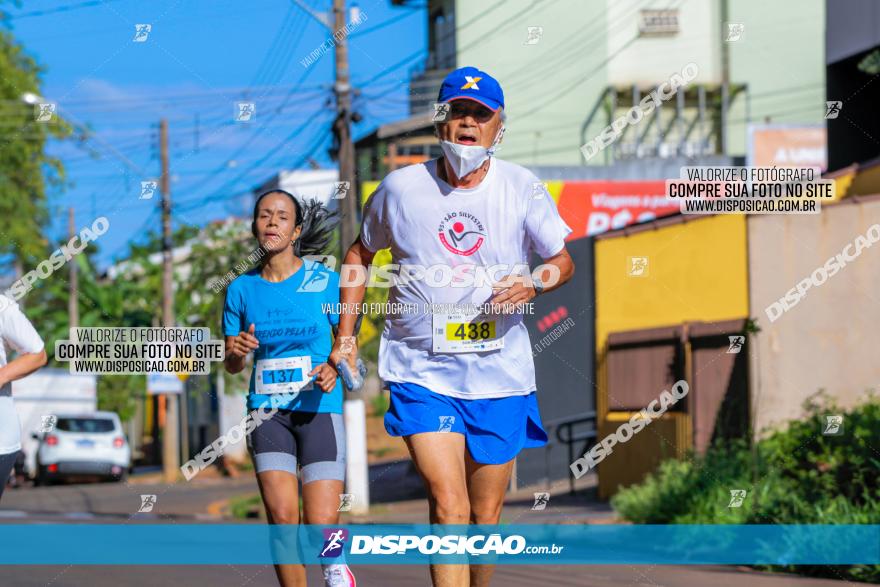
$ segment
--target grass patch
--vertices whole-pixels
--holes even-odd
[[[260,495],[258,494],[250,494],[231,498],[229,504],[230,514],[237,519],[247,519],[260,518],[264,517],[264,511]]]
[[[872,394],[866,403],[849,411],[840,409],[820,392],[805,404],[807,418],[793,423],[751,446],[743,440],[716,444],[702,456],[690,455],[688,460],[667,460],[641,483],[621,490],[611,500],[612,506],[629,521],[642,524],[880,524],[880,410],[880,401]],[[854,581],[880,582],[880,565],[824,566],[768,566],[760,568]],[[843,415],[843,433],[836,436],[822,434],[828,414]],[[744,489],[748,494],[741,507],[729,507],[731,489]]]

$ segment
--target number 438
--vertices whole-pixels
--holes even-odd
[[[487,322],[472,322],[470,323],[461,323],[449,326],[455,326],[454,333],[454,338],[461,340],[479,340],[492,338],[494,333],[492,332],[494,324]]]

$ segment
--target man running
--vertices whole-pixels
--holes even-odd
[[[43,341],[16,302],[0,293],[0,498],[10,473],[14,466],[21,447],[20,440],[20,423],[13,403],[11,383],[28,375],[46,364],[47,358]],[[7,360],[7,344],[19,352],[18,356],[11,361]]]
[[[539,415],[531,347],[522,312],[504,315],[478,306],[487,303],[524,305],[540,293],[554,290],[572,277],[574,267],[563,240],[571,232],[537,178],[525,168],[492,157],[504,131],[504,95],[496,79],[470,66],[451,72],[442,84],[438,102],[449,104],[447,119],[435,125],[444,157],[391,172],[366,202],[360,236],[347,252],[345,265],[369,267],[376,251],[390,246],[395,267],[451,267],[460,280],[439,287],[432,278],[398,280],[391,289],[389,301],[428,308],[428,312],[388,315],[380,344],[379,375],[390,387],[390,407],[384,422],[388,433],[403,437],[429,492],[430,522],[440,524],[498,524],[515,456],[523,448],[542,446],[548,440]],[[494,568],[490,566],[432,565],[431,574],[435,586],[487,586]],[[349,308],[362,302],[366,286],[341,283],[341,301]],[[534,280],[528,278],[528,262],[532,250],[543,259],[555,281],[536,271]],[[465,288],[460,281],[497,267],[491,285],[476,280]],[[340,319],[339,336],[352,335],[356,315],[345,313]],[[507,278],[518,273],[516,267],[526,268],[524,279]],[[342,354],[338,341],[331,355],[331,362]]]

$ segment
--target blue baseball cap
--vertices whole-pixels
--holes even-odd
[[[444,80],[441,86],[438,97],[438,102],[447,102],[458,99],[469,99],[480,103],[494,111],[504,106],[504,97],[500,84],[490,75],[474,67],[463,67],[450,72]]]

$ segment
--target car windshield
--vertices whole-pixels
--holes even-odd
[[[56,429],[67,432],[94,433],[99,433],[112,432],[115,428],[113,420],[105,418],[59,418],[56,425]]]

